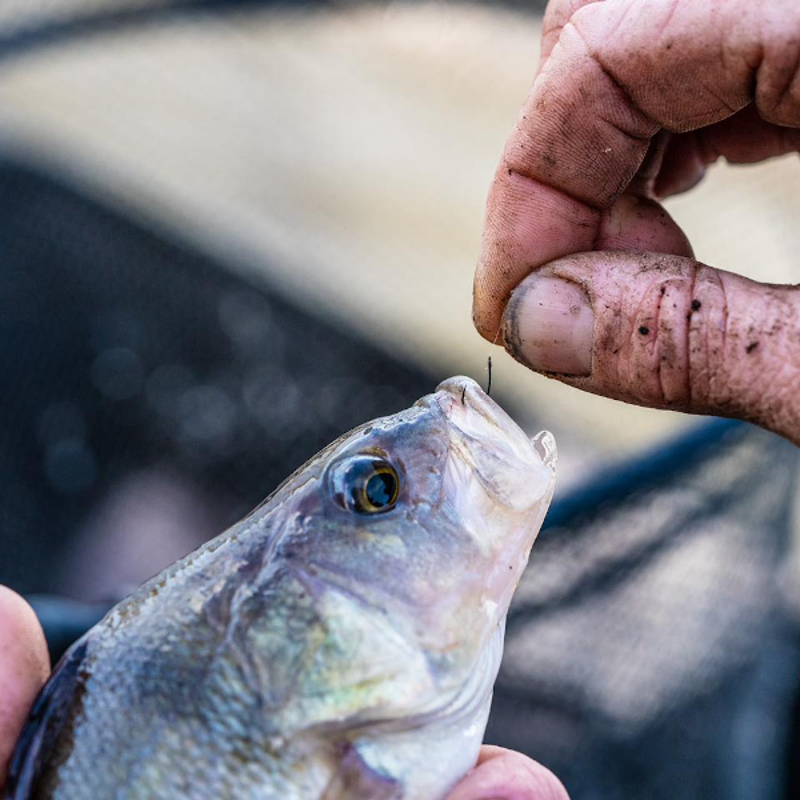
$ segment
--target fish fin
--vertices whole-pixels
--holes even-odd
[[[24,800],[34,795],[36,784],[45,766],[52,766],[50,762],[51,752],[60,736],[65,723],[69,721],[69,712],[73,707],[73,701],[80,698],[85,683],[81,668],[84,660],[87,645],[85,641],[79,641],[63,657],[35,701],[14,750],[4,791],[4,800]]]
[[[403,800],[403,787],[397,780],[379,772],[364,761],[356,746],[347,741],[338,747],[338,769],[325,789],[320,800]]]

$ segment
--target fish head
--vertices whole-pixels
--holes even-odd
[[[545,432],[532,439],[470,378],[458,377],[449,379],[409,409],[359,427],[322,452],[294,503],[298,522],[283,549],[284,556],[300,564],[318,582],[348,594],[360,608],[372,610],[416,652],[423,654],[438,701],[452,703],[470,693],[469,706],[476,707],[489,697],[499,664],[506,613],[553,494],[556,453],[553,437]],[[395,705],[411,715],[431,709],[432,697],[414,688],[420,683],[409,685],[407,698],[395,696]]]

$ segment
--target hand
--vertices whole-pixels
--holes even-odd
[[[795,0],[725,0],[551,0],[545,14],[541,63],[490,190],[482,252],[475,280],[474,319],[479,332],[492,342],[500,335],[511,354],[525,365],[582,389],[637,404],[749,419],[800,443],[800,295],[796,287],[763,285],[695,262],[689,241],[656,199],[691,188],[718,157],[747,164],[800,149],[800,4]]]
[[[523,755],[494,746],[483,746],[477,765],[454,790],[447,800],[570,800],[562,785],[549,770]]]
[[[9,759],[30,707],[49,673],[49,657],[42,629],[32,609],[20,596],[0,585],[0,789],[5,781]]]

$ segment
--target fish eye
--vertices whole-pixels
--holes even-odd
[[[374,455],[365,455],[350,457],[335,465],[331,474],[332,488],[335,499],[345,509],[362,514],[372,514],[385,512],[394,507],[400,492],[400,477],[396,468],[388,461]]]

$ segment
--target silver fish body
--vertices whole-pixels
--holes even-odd
[[[441,800],[474,763],[485,727],[501,654],[506,611],[554,491],[555,449],[549,433],[530,439],[470,378],[452,378],[404,412],[363,425],[333,443],[286,480],[269,499],[237,525],[156,576],[120,604],[68,651],[34,706],[13,760],[6,797],[64,800],[230,798],[261,800]]]

